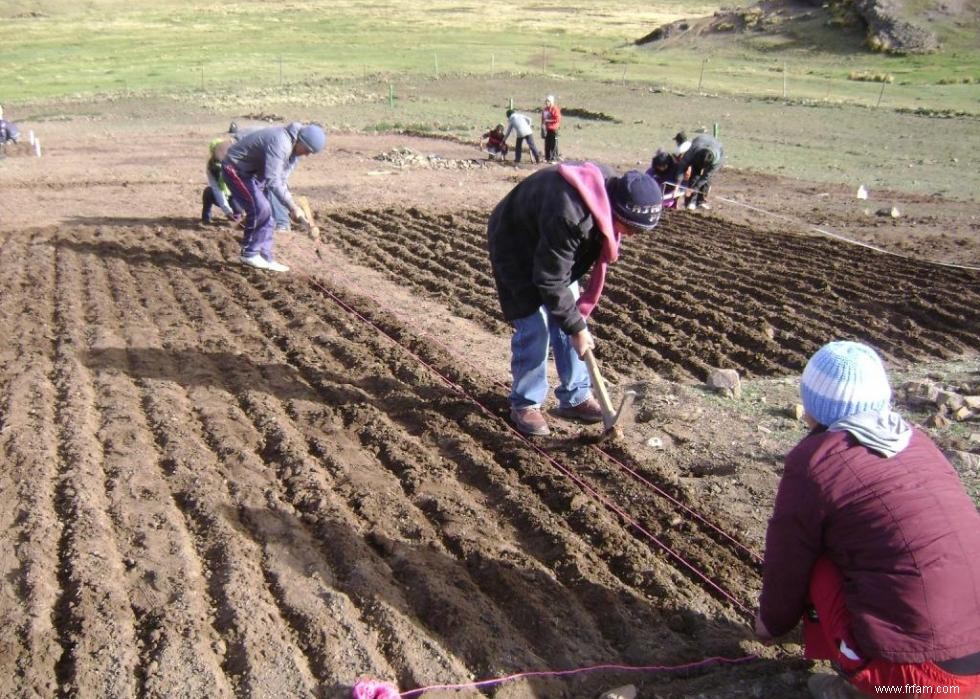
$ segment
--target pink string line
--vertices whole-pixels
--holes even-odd
[[[597,445],[590,445],[595,449],[600,452],[621,469],[657,493],[688,514],[726,539],[739,549],[745,552],[754,560],[760,564],[763,560],[760,555],[705,518],[696,511],[685,505],[637,472],[618,460],[615,456]]]
[[[754,612],[744,605],[740,601],[685,558],[673,550],[617,504],[601,493],[587,481],[559,462],[540,447],[524,437],[512,425],[508,425],[509,429],[546,460],[580,487],[584,491],[590,494],[608,509],[618,515],[679,563],[690,571],[705,584],[727,600],[747,618],[753,618]],[[311,277],[311,283],[332,299],[339,305],[414,358],[418,362],[430,370],[444,382],[473,403],[490,417],[495,417],[494,413],[475,398],[410,349],[400,344],[369,319]]]
[[[411,697],[428,691],[443,690],[474,689],[503,684],[514,680],[539,677],[548,677],[553,678],[599,671],[610,670],[628,672],[678,672],[723,664],[728,665],[743,664],[760,659],[758,655],[752,654],[737,658],[713,657],[690,663],[672,666],[637,666],[613,664],[604,664],[559,671],[534,671],[522,672],[496,678],[468,683],[435,685],[410,690],[400,693],[399,697]]]
[[[591,448],[601,454],[623,471],[628,473],[639,482],[671,503],[678,508],[718,534],[746,554],[754,561],[761,564],[763,560],[762,556],[692,508],[682,503],[667,492],[641,475],[623,463],[610,453],[594,443]],[[356,284],[350,284],[350,279],[345,279],[349,286],[353,286],[363,295],[369,298],[380,307],[388,311],[393,318],[397,316],[376,299]],[[453,351],[427,333],[423,332],[422,337],[441,348],[449,354],[453,356]],[[461,357],[457,357],[461,362],[480,373],[481,370]],[[495,385],[507,388],[498,380],[490,378]],[[314,279],[310,277],[314,285],[326,292]],[[472,397],[463,392],[466,397],[477,402]]]

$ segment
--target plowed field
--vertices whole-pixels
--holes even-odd
[[[155,697],[340,697],[363,675],[394,681],[404,690],[537,670],[557,670],[602,664],[681,665],[717,655],[738,659],[758,651],[770,659],[733,667],[716,663],[679,673],[604,670],[561,678],[531,677],[503,685],[495,697],[581,697],[630,680],[661,696],[799,696],[801,661],[754,643],[745,624],[758,590],[757,561],[724,513],[705,513],[627,448],[589,445],[566,425],[552,439],[531,444],[508,428],[502,383],[401,322],[374,298],[361,297],[309,263],[281,277],[234,266],[238,243],[230,232],[201,231],[173,219],[158,224],[74,225],[3,234],[0,262],[0,324],[3,329],[0,500],[5,585],[0,600],[0,691],[4,696]],[[977,348],[978,275],[796,236],[777,236],[682,213],[669,218],[655,236],[630,239],[594,323],[606,367],[619,376],[701,378],[708,366],[727,365],[753,376],[798,371],[808,353],[826,338],[865,329],[867,338],[896,360],[955,356]],[[342,253],[502,335],[483,246],[486,210],[444,214],[407,209],[325,211],[320,258]]]
[[[622,439],[599,444],[580,438],[583,428],[551,416],[552,437],[529,443],[507,423],[509,329],[500,319],[483,242],[490,208],[529,170],[481,165],[475,145],[387,134],[331,133],[326,152],[301,164],[289,186],[310,197],[324,236],[319,244],[293,233],[277,236],[277,255],[294,269],[280,276],[238,265],[237,231],[197,226],[206,143],[228,125],[224,116],[157,113],[148,105],[126,103],[122,114],[43,122],[45,157],[7,157],[0,166],[0,573],[0,697],[346,697],[359,677],[392,681],[408,696],[494,696],[503,699],[587,698],[630,681],[644,698],[804,697],[808,664],[793,644],[762,647],[746,625],[759,593],[758,556],[784,450],[804,433],[786,409],[795,399],[795,378],[809,353],[829,338],[857,336],[878,346],[894,369],[940,359],[977,358],[980,274],[787,231],[763,229],[731,197],[751,205],[778,190],[781,210],[808,223],[825,217],[867,243],[976,266],[975,203],[899,200],[908,217],[880,219],[843,204],[848,191],[722,170],[711,215],[672,212],[653,235],[627,239],[591,326],[615,397],[628,385],[641,393]],[[708,369],[717,365],[757,379],[740,402],[714,397],[700,387]],[[406,145],[468,168],[402,168],[378,156]],[[589,156],[628,170],[636,154],[598,152]],[[497,686],[439,688],[528,672]]]
[[[635,236],[624,241],[620,262],[612,267],[603,299],[594,316],[593,333],[600,339],[602,356],[620,373],[637,377],[651,373],[677,380],[704,379],[711,367],[731,367],[748,376],[771,376],[800,372],[808,357],[829,338],[861,336],[894,362],[956,357],[976,349],[980,335],[980,281],[976,272],[937,265],[817,238],[766,233],[701,215],[671,212],[650,236]],[[485,212],[435,216],[414,209],[331,213],[331,236],[348,256],[411,284],[415,290],[445,299],[454,312],[496,330],[503,329],[485,249]]]

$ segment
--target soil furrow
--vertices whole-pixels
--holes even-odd
[[[6,678],[0,686],[3,696],[53,696],[57,691],[53,668],[61,654],[58,630],[54,627],[51,612],[57,601],[57,545],[62,530],[54,506],[58,456],[55,405],[56,392],[52,380],[52,336],[55,278],[53,249],[46,245],[29,245],[4,240],[5,255],[0,258],[0,275],[4,287],[0,297],[0,308],[7,330],[0,382],[4,399],[0,409],[0,450],[4,466],[0,471],[0,529],[17,534],[3,540],[2,550],[9,567],[5,575],[9,589],[0,599],[0,616],[5,622],[0,628],[0,677]],[[16,263],[23,256],[30,256],[31,266]],[[31,303],[26,303],[25,290],[31,294]]]
[[[232,692],[213,649],[221,645],[209,622],[210,613],[202,565],[183,514],[173,495],[176,464],[186,463],[164,448],[163,435],[176,444],[190,439],[188,433],[196,424],[174,406],[183,395],[170,378],[181,374],[170,353],[162,350],[155,322],[172,306],[162,292],[161,276],[155,267],[130,268],[119,260],[109,262],[108,291],[117,301],[114,332],[122,334],[113,345],[90,353],[90,365],[103,375],[123,374],[128,378],[111,387],[122,425],[130,415],[129,429],[139,426],[139,433],[127,439],[123,433],[113,439],[145,454],[155,454],[154,469],[131,458],[121,458],[116,497],[121,518],[128,529],[127,577],[130,582],[132,602],[142,642],[140,673],[142,696],[230,696]],[[174,435],[168,426],[177,421],[187,427]],[[111,313],[105,313],[102,321],[109,323]],[[177,400],[168,401],[176,393]]]
[[[357,417],[351,418],[353,422],[348,426],[349,430],[356,424],[366,423],[358,430],[363,430],[365,436],[363,438],[366,444],[375,444],[375,449],[382,449],[382,453],[392,449],[392,440],[397,440],[399,429],[385,428],[381,426],[387,423],[387,417],[379,416],[381,423],[367,418],[362,414],[366,406],[362,405],[357,412]],[[290,307],[297,305],[297,294],[291,294],[290,299]],[[409,432],[414,432],[423,428],[421,424],[414,427],[409,427]],[[283,335],[270,328],[268,334],[280,337]],[[392,404],[390,391],[386,391],[387,404]],[[439,415],[434,415],[429,421],[436,421]],[[384,435],[379,444],[373,441]],[[377,354],[381,349],[373,350],[373,354]],[[392,416],[389,408],[387,409],[388,417]],[[289,353],[295,356],[300,353]]]
[[[304,645],[324,683],[352,682],[357,673],[372,669],[386,676],[394,674],[411,683],[427,676],[419,668],[433,664],[452,671],[453,676],[461,677],[462,668],[449,655],[437,650],[413,629],[414,623],[398,611],[393,614],[392,599],[397,606],[402,595],[389,585],[384,585],[376,596],[357,592],[350,597],[360,606],[360,611],[348,615],[343,625],[331,631],[333,615],[326,616],[318,600],[325,596],[319,588],[323,583],[311,582],[311,590],[317,594],[317,600],[304,599],[297,602],[298,588],[294,586],[287,591],[275,581],[293,578],[280,568],[266,570],[267,579],[272,587],[280,591],[280,603],[289,607],[287,612],[297,630],[310,626],[322,629],[320,646],[311,645],[308,639]],[[342,548],[344,539],[339,537],[334,522],[351,521],[350,511],[324,520],[320,509],[325,500],[333,498],[331,488],[325,485],[318,488],[315,495],[305,492],[297,496],[296,507],[302,511],[304,502],[312,502],[319,506],[310,513],[313,528],[312,539],[330,541],[331,560],[329,564],[317,563],[316,569],[332,571],[331,576],[340,579],[339,588],[334,592],[335,585],[330,585],[329,598],[333,609],[351,609],[349,598],[344,592],[346,569],[352,572],[355,587],[361,586],[360,572],[367,561],[374,556],[364,543],[356,544],[353,552],[339,558],[333,550]],[[272,541],[283,538],[279,532],[266,532],[266,524],[274,515],[262,514],[270,508],[244,504],[249,527],[256,532],[264,532]],[[254,411],[264,403],[256,396],[239,396],[240,405],[263,435],[277,420],[256,417]],[[386,641],[377,648],[396,658],[393,672],[375,649],[372,632],[356,623],[359,616],[373,629],[381,631],[382,637],[403,640]],[[203,292],[220,317],[224,305],[232,302],[217,285],[210,284]],[[272,378],[264,371],[260,374],[250,373],[246,367],[243,374],[235,380],[244,389],[249,386],[262,385],[262,380]],[[249,299],[248,306],[257,310],[265,303],[258,300],[247,279],[231,279]],[[354,654],[348,649],[339,654],[332,642],[343,637],[352,637],[364,643]],[[289,503],[293,477],[284,472],[286,488],[282,509],[287,512],[294,506]],[[283,392],[272,390],[272,395],[288,398],[303,399],[294,391]],[[216,446],[227,442],[219,432],[209,436],[209,441]],[[272,556],[278,550],[274,543],[265,543],[267,556]],[[273,453],[265,446],[262,453],[267,457]],[[211,326],[209,334],[213,336],[216,326]],[[236,458],[247,458],[241,452]],[[261,461],[252,467],[260,469]],[[324,528],[330,534],[324,537]],[[438,678],[428,677],[431,682]]]
[[[60,629],[63,653],[55,668],[61,696],[78,695],[126,697],[136,695],[135,669],[137,664],[135,622],[126,592],[118,584],[125,574],[106,492],[105,453],[97,435],[103,426],[103,416],[93,378],[80,357],[93,343],[92,324],[98,322],[97,304],[105,301],[93,298],[89,278],[95,257],[58,245],[57,258],[56,318],[57,334],[54,374],[57,391],[57,423],[61,426],[58,451],[61,468],[55,499],[57,513],[65,525],[58,547],[60,596],[54,610],[55,624]]]

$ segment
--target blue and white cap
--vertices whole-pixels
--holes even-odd
[[[891,398],[891,390],[885,368],[878,354],[867,345],[850,341],[835,341],[825,345],[812,356],[802,374],[800,392],[804,408],[809,415],[822,425],[829,426],[846,417],[865,412],[880,412],[888,408]]]

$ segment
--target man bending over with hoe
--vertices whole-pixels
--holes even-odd
[[[291,216],[298,222],[308,227],[312,225],[302,210],[293,200],[286,183],[289,176],[302,156],[320,152],[324,148],[326,137],[320,125],[294,122],[286,126],[276,126],[253,131],[241,137],[231,146],[222,162],[224,178],[234,196],[245,210],[246,220],[241,249],[241,263],[260,269],[281,272],[290,270],[287,266],[275,261],[272,253],[274,230],[274,223],[269,197],[276,196],[289,210]]]
[[[498,297],[505,318],[515,327],[511,343],[513,384],[510,396],[511,418],[518,430],[527,435],[548,435],[549,427],[540,409],[548,394],[547,361],[550,344],[561,383],[556,390],[559,415],[591,423],[603,420],[602,408],[592,394],[590,377],[582,357],[595,346],[585,322],[600,297],[607,265],[616,261],[622,236],[654,229],[661,215],[661,189],[651,177],[633,170],[620,177],[608,169],[589,162],[548,167],[525,178],[495,207],[488,222],[488,246]],[[579,299],[578,280],[591,270],[589,286]]]
[[[929,437],[890,409],[891,389],[880,357],[867,345],[840,341],[825,345],[808,361],[801,378],[801,396],[810,432],[787,456],[766,538],[762,589],[755,629],[764,641],[791,631],[802,618],[805,657],[830,660],[837,673],[812,675],[809,685],[812,696],[828,699],[891,694],[922,696],[980,697],[980,516],[955,471]]]

